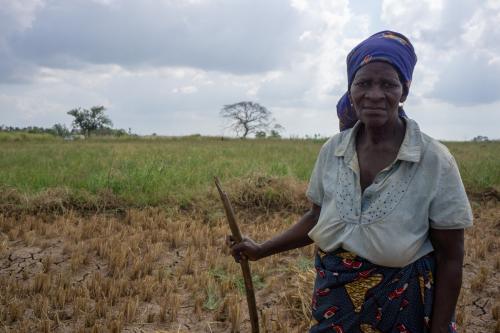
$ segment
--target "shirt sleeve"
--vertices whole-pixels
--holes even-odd
[[[430,223],[430,227],[436,229],[463,229],[472,226],[473,220],[470,204],[466,194],[464,186],[461,179],[457,164],[453,158],[451,158],[448,165],[442,168],[435,197],[431,200],[429,215]]]
[[[321,206],[323,201],[324,193],[323,183],[322,180],[323,178],[324,162],[325,146],[323,146],[319,154],[312,172],[309,183],[308,188],[306,192],[306,195],[310,201],[319,206]]]

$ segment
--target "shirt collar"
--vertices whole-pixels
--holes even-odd
[[[397,156],[396,159],[416,163],[420,161],[422,148],[421,133],[418,124],[413,120],[406,117],[402,117],[406,123],[406,128],[405,135]],[[335,156],[343,156],[346,163],[349,163],[355,155],[355,142],[356,134],[362,124],[358,120],[352,129],[347,130],[341,138],[339,143],[336,147],[335,152]]]

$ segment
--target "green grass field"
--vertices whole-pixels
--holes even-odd
[[[258,241],[277,235],[297,220],[310,205],[305,198],[305,188],[322,142],[310,140],[233,140],[192,136],[183,138],[96,138],[70,142],[48,136],[0,134],[0,289],[0,325],[6,332],[91,331],[145,331],[190,332],[246,332],[250,330],[240,271],[223,243],[229,232],[222,206],[213,184],[213,175],[220,177],[234,207],[242,232]],[[311,324],[310,300],[315,274],[312,263],[315,247],[309,246],[251,263],[262,332],[305,332]],[[499,304],[495,300],[495,280],[500,262],[497,254],[499,210],[497,200],[473,200],[475,227],[467,230],[465,236],[464,282],[457,309],[457,321],[464,332],[492,332],[498,325]],[[500,189],[500,142],[478,143],[446,143],[458,161],[466,188],[472,195]],[[478,304],[485,307],[478,313]]]
[[[223,182],[254,175],[263,175],[275,177],[290,177],[302,182],[307,182],[322,141],[306,140],[243,140],[200,137],[170,138],[93,138],[86,140],[69,142],[44,136],[28,135],[22,137],[4,135],[0,139],[0,185],[4,189],[13,189],[27,196],[36,194],[51,188],[61,188],[77,193],[97,194],[104,189],[133,206],[156,205],[173,200],[180,201],[190,200],[205,192],[212,184],[213,176],[219,176]],[[445,142],[458,162],[464,183],[469,193],[478,193],[493,188],[500,189],[500,142],[475,143],[471,142]]]

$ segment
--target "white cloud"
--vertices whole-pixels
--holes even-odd
[[[500,102],[493,103],[488,105],[481,105],[473,108],[465,106],[458,106],[432,99],[426,99],[423,104],[418,105],[412,105],[413,100],[409,101],[408,105],[411,112],[410,116],[418,122],[422,131],[437,139],[444,140],[452,140],[465,141],[470,140],[478,135],[483,135],[487,136],[491,139],[495,138],[500,139],[498,131],[498,123],[500,119]]]
[[[177,94],[177,93],[186,94],[192,94],[197,92],[198,90],[199,89],[195,86],[184,86],[180,87],[172,89],[172,93]]]
[[[117,0],[90,0],[93,2],[101,5],[108,6],[117,4]]]
[[[482,52],[492,58],[497,57],[500,50],[500,44],[497,42],[500,38],[500,6],[495,6],[492,3],[486,6],[476,8],[469,20],[464,25],[464,31],[461,38],[467,46],[468,49],[477,52]]]
[[[405,1],[384,0],[382,4],[382,19],[396,29],[408,34],[413,42],[419,59],[415,74],[418,79],[412,89],[420,97],[436,98],[457,105],[471,105],[491,103],[500,99],[500,68],[496,62],[500,52],[500,45],[495,41],[500,40],[500,9],[492,2],[487,2],[482,6],[472,0],[464,0],[459,2],[450,0],[430,1]]]
[[[118,64],[125,67],[158,66],[180,66],[240,73],[257,73],[287,66],[298,40],[296,26],[297,12],[284,0],[272,1],[246,1],[218,0],[213,2],[203,1],[157,1],[147,0],[139,2],[133,0],[113,1],[97,1],[76,0],[72,1],[52,0],[45,5],[32,22],[32,28],[21,34],[12,34],[8,40],[16,58],[48,67],[68,67],[79,68],[84,63],[101,64]]]
[[[0,112],[1,116],[0,124],[15,126],[35,126],[50,127],[56,123],[65,123],[61,116],[64,112],[69,110],[63,104],[45,99],[40,99],[38,95],[29,93],[24,95],[14,94],[6,94],[4,93],[0,95],[0,110],[14,110],[17,112]]]
[[[13,1],[11,0],[0,0],[0,82],[5,81],[23,81],[29,78],[35,66],[32,64],[23,64],[15,55],[10,44],[8,39],[10,35],[23,33],[31,28],[37,13],[44,5],[44,1],[40,0]]]
[[[413,36],[420,37],[423,31],[429,30],[433,30],[437,22],[441,22],[441,17],[444,4],[443,5],[444,0],[423,0],[419,1],[405,0],[384,0],[382,3],[382,13],[381,18],[391,25],[399,27],[399,29],[405,27],[405,30],[410,31]]]
[[[43,7],[45,2],[41,0],[26,0],[20,1],[4,0],[0,0],[0,35],[15,31],[23,31],[31,27],[36,15],[36,12]]]
[[[175,135],[196,133],[209,134],[225,134],[218,112],[223,105],[251,99],[269,108],[286,130],[285,135],[332,134],[338,131],[335,104],[346,88],[345,56],[356,44],[375,32],[389,28],[407,34],[414,44],[419,58],[409,99],[406,106],[409,114],[420,122],[424,131],[439,138],[461,139],[479,134],[495,137],[492,124],[498,123],[500,44],[500,7],[497,1],[485,0],[480,7],[475,0],[408,1],[319,0],[314,2],[302,0],[254,1],[210,0],[146,0],[138,2],[132,0],[16,1],[0,0],[0,119],[7,124],[49,126],[57,122],[71,122],[66,110],[76,107],[106,106],[116,128],[132,128],[136,132]]]

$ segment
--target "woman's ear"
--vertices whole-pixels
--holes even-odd
[[[404,103],[405,102],[409,92],[409,86],[407,84],[403,83],[402,83],[403,87],[403,91],[402,95],[400,99],[400,103]],[[402,82],[404,81],[400,81]]]

